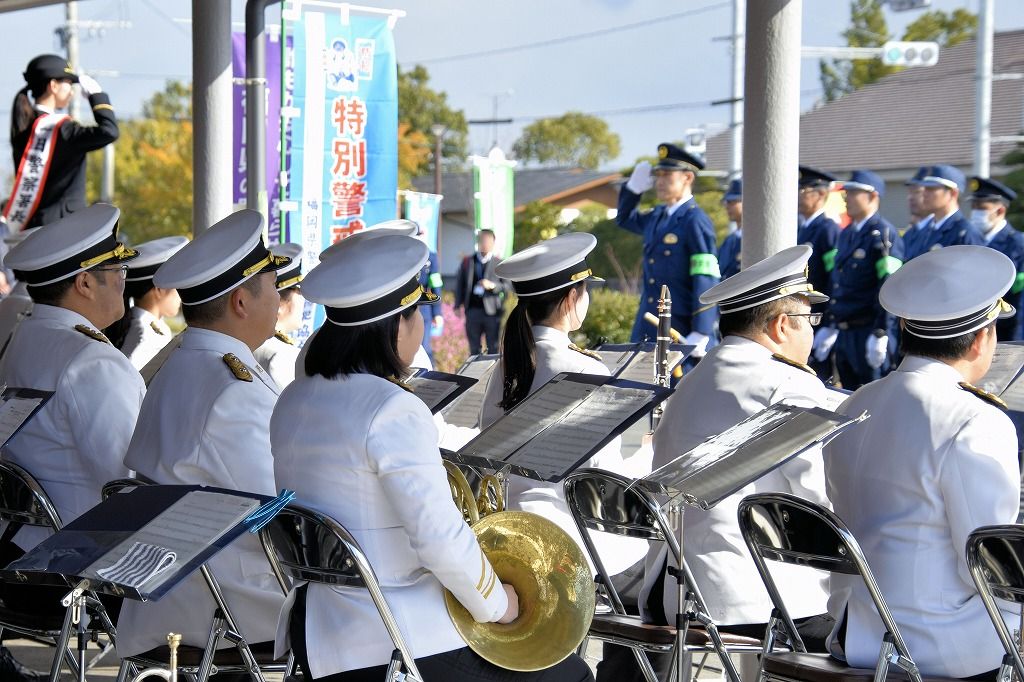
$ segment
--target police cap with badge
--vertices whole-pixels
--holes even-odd
[[[883,179],[877,174],[869,170],[856,170],[852,172],[850,179],[842,182],[842,186],[843,190],[856,190],[873,193],[877,193],[879,198],[883,198],[885,191],[885,184]]]
[[[602,278],[595,276],[585,258],[597,246],[597,239],[592,234],[581,231],[563,234],[531,246],[509,257],[496,266],[495,273],[497,277],[511,281],[516,294],[521,297],[541,295],[585,281],[598,283],[605,282]]]
[[[287,266],[291,261],[289,257],[273,255],[265,246],[262,236],[264,223],[262,215],[256,211],[244,209],[232,214],[215,224],[177,252],[158,269],[154,276],[154,286],[166,289],[177,289],[183,305],[198,305],[212,300],[230,291],[258,274],[277,271]]]
[[[16,278],[30,287],[45,286],[68,278],[95,267],[126,263],[136,257],[137,252],[118,241],[118,220],[121,212],[115,206],[100,203],[81,209],[60,220],[38,228],[10,250],[4,259],[5,265],[13,270]]]
[[[269,250],[274,256],[288,258],[290,262],[277,271],[276,280],[276,287],[279,292],[298,286],[303,280],[301,255],[302,251],[301,245],[291,242],[271,245]]]
[[[806,245],[798,245],[783,250],[742,270],[704,292],[700,297],[700,302],[710,307],[717,305],[722,315],[739,312],[783,298],[796,295],[806,297],[811,305],[827,302],[830,297],[815,290],[807,278],[807,263],[813,252],[812,248]]]
[[[23,75],[26,82],[31,86],[35,87],[43,85],[52,80],[69,80],[74,83],[79,82],[79,77],[73,70],[67,60],[57,55],[45,54],[34,58],[29,62]]]
[[[918,183],[922,187],[941,187],[952,190],[957,190],[959,194],[963,194],[966,188],[966,179],[964,174],[954,166],[946,164],[928,166],[926,174]]]
[[[414,305],[437,302],[438,298],[419,284],[420,271],[429,258],[429,248],[421,241],[405,235],[383,234],[370,239],[362,238],[337,251],[310,271],[303,281],[303,292],[307,300],[324,305],[327,321],[335,325],[345,327],[364,325],[389,317]],[[354,235],[342,241],[348,242]]]
[[[189,239],[183,236],[171,236],[148,241],[134,247],[139,256],[130,263],[126,281],[131,282],[141,281],[152,278],[161,265],[188,243]]]
[[[676,145],[669,143],[663,143],[658,146],[658,163],[653,167],[652,172],[677,170],[694,172],[705,169],[705,163],[698,155],[692,154]]]
[[[723,197],[723,202],[727,202],[742,201],[742,181],[739,177],[730,181]]]
[[[798,187],[804,188],[828,189],[837,179],[835,176],[826,172],[807,166],[800,165],[798,168]]]
[[[1013,286],[1017,270],[1009,258],[996,250],[983,246],[956,245],[928,252],[908,262],[888,278],[879,291],[879,300],[883,308],[900,318],[905,333],[925,339],[948,339],[979,330],[999,319],[1010,317],[1015,313],[1014,307],[1000,298]]]
[[[997,201],[1002,203],[1008,205],[1017,198],[1017,193],[1005,185],[997,181],[990,178],[975,177],[971,177],[968,187],[971,193],[971,199],[979,201]]]

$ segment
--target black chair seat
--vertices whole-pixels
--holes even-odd
[[[672,646],[675,641],[676,631],[674,627],[643,623],[639,617],[610,614],[597,614],[593,619],[590,630],[593,635],[602,635],[638,641],[646,644]],[[709,647],[712,643],[706,630],[698,625],[687,629],[686,643],[687,647]],[[751,647],[760,648],[761,642],[757,639],[725,633],[719,633],[725,646]]]
[[[276,662],[283,665],[286,659],[276,660],[273,656],[274,642],[261,642],[250,644],[250,649],[261,667],[271,665]],[[220,667],[244,667],[245,664],[236,646],[217,650],[214,655],[214,665]],[[191,667],[198,667],[201,661],[204,650],[200,647],[181,645],[177,651],[178,666]],[[166,666],[170,657],[169,649],[166,644],[130,658],[136,660],[142,660]]]
[[[807,682],[867,682],[874,678],[876,670],[850,667],[827,654],[789,652],[771,653],[763,658],[763,668],[765,673],[774,677]],[[909,675],[901,669],[891,665],[886,680],[894,682],[910,681]],[[951,682],[956,678],[923,677],[924,682]]]
[[[10,627],[14,629],[26,629],[36,631],[48,631],[56,633],[63,627],[64,611],[48,613],[44,610],[30,613],[11,609],[0,603],[0,623],[5,627]]]

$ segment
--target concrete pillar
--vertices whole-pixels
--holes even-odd
[[[981,0],[979,6],[977,41],[976,80],[976,122],[974,174],[983,177],[988,177],[990,173],[991,124],[991,108],[993,63],[994,0]]]
[[[730,106],[731,114],[730,126],[731,134],[730,177],[741,174],[743,157],[743,100],[745,49],[745,38],[743,34],[746,14],[746,0],[733,0],[732,70],[731,95],[733,101]]]
[[[229,0],[192,0],[193,86],[193,235],[197,235],[232,211],[232,64],[231,41],[231,5]]]
[[[744,220],[741,258],[744,265],[752,264],[796,243],[797,219],[797,185],[799,150],[799,104],[802,0],[758,0],[747,4],[746,31],[743,146],[744,200]]]

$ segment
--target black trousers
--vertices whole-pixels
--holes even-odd
[[[555,666],[537,672],[517,672],[504,669],[487,662],[466,646],[456,650],[416,659],[416,663],[424,682],[593,682],[593,677],[587,664],[574,653]],[[315,679],[310,673],[305,642],[306,589],[302,586],[297,594],[290,621],[289,630],[293,651],[305,678],[317,682],[380,682],[384,678],[388,666],[384,665],[347,671]],[[343,637],[339,636],[339,645],[343,645]]]
[[[485,337],[487,353],[498,354],[499,342],[499,332],[501,320],[501,315],[488,315],[483,308],[465,307],[465,324],[470,353],[471,355],[480,354],[482,350],[481,337]]]

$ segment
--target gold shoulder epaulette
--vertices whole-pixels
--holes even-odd
[[[959,383],[960,388],[997,407],[1004,410],[1008,410],[1008,405],[1002,399],[995,395],[973,385],[965,381]]]
[[[294,340],[288,335],[283,332],[279,331],[275,331],[274,336],[279,340],[289,345],[295,345]]]
[[[236,378],[243,381],[252,382],[253,378],[251,372],[241,360],[237,356],[232,353],[228,353],[223,356],[223,360]]]
[[[100,342],[109,344],[110,342],[104,334],[92,328],[85,325],[80,324],[75,326],[75,330],[89,337],[90,338]]]
[[[781,354],[776,353],[771,356],[775,360],[782,363],[802,370],[813,375],[817,374],[807,365],[791,359]]]
[[[386,377],[386,378],[386,379],[404,390],[411,393],[415,393],[414,392],[413,388],[407,384],[392,376]]]
[[[165,335],[161,328],[160,328],[156,322],[157,321],[152,321],[151,320],[150,325],[154,332],[161,336]]]
[[[596,352],[581,348],[571,342],[568,347],[572,350],[580,353],[600,361],[602,357]]]

